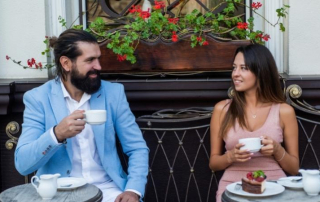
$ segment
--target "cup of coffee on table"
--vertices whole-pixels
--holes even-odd
[[[243,143],[245,145],[241,147],[240,150],[248,150],[253,153],[258,152],[261,148],[262,147],[261,140],[260,138],[242,138],[244,139],[239,139],[239,143]]]
[[[84,113],[84,119],[88,124],[95,125],[101,124],[105,123],[107,119],[107,115],[106,110],[86,110]]]

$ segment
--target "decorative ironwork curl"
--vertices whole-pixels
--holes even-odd
[[[288,86],[286,90],[286,102],[295,108],[304,112],[305,112],[316,115],[320,115],[320,110],[316,107],[309,104],[305,101],[304,100],[302,101],[297,100],[302,94],[302,90],[300,86],[295,84],[291,84],[293,85]]]
[[[11,122],[9,122],[6,127],[6,133],[7,135],[10,139],[6,141],[5,146],[8,150],[11,150],[12,149],[14,144],[17,144],[18,138],[13,136],[13,135],[18,133],[20,129],[19,124],[17,122],[13,121]]]
[[[234,95],[234,90],[231,86],[228,90],[228,97],[231,99]]]

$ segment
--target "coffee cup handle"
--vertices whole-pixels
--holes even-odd
[[[87,122],[86,117],[86,112],[83,113],[84,117],[83,119],[86,123]]]
[[[33,176],[31,179],[31,183],[37,190],[38,186],[34,183],[34,181],[39,182],[39,180],[38,176]]]

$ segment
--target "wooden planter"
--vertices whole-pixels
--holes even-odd
[[[117,55],[112,52],[112,50],[106,48],[107,41],[101,45],[101,59],[102,73],[125,73],[158,72],[166,72],[211,71],[230,71],[231,69],[235,51],[238,47],[250,44],[250,41],[245,40],[231,41],[226,42],[217,40],[210,36],[207,36],[206,40],[210,43],[206,46],[196,46],[195,48],[191,48],[190,43],[190,36],[187,35],[177,42],[166,42],[159,38],[159,39],[152,43],[141,41],[136,50],[135,53],[137,60],[136,64],[131,64],[130,62],[126,61],[121,62],[117,61]]]

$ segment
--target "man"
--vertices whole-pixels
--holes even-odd
[[[80,30],[68,29],[57,38],[50,40],[54,50],[57,72],[57,78],[27,92],[24,96],[25,109],[21,135],[15,153],[15,164],[18,171],[24,176],[37,170],[37,175],[60,173],[62,177],[78,177],[85,178],[87,182],[95,185],[103,191],[103,201],[112,202],[137,202],[143,197],[148,171],[148,149],[127,102],[122,85],[100,80],[101,67],[99,61],[101,53],[96,39],[90,33]],[[107,110],[107,122],[100,125],[88,125],[84,120],[84,110],[103,109]],[[116,149],[116,133],[121,143],[123,151],[129,158],[128,176],[123,170]]]

